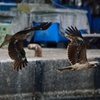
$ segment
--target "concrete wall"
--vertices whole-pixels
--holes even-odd
[[[76,98],[81,97],[79,98],[86,97],[93,97],[93,98],[98,95],[99,97],[100,90],[99,92],[100,86],[100,66],[99,64],[97,68],[86,69],[75,71],[72,70],[62,73],[57,72],[56,69],[59,68],[64,67],[69,65],[69,63],[67,60],[67,59],[44,59],[40,59],[36,58],[38,59],[29,60],[28,66],[21,71],[18,72],[13,70],[12,66],[11,68],[12,62],[11,60],[7,62],[8,61],[1,61],[0,64],[0,100],[32,100],[32,96],[36,95],[37,100],[41,100],[41,98],[44,100],[55,100],[55,97],[57,100],[61,100],[61,98],[64,100],[64,98]],[[92,58],[89,59],[93,60],[98,60],[100,63],[100,58],[96,57]]]

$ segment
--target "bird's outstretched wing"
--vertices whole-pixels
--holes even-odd
[[[65,33],[67,33],[67,34],[72,36],[75,37],[81,37],[79,38],[83,39],[82,35],[79,30],[75,27],[71,26],[72,27],[68,27],[68,30],[67,28]]]
[[[23,48],[23,41],[15,40],[11,40],[8,47],[8,53],[11,59],[14,60],[13,65],[14,69],[18,71],[19,69],[23,69],[21,68],[27,66],[28,61],[27,60],[27,59],[25,55],[25,52]]]
[[[9,42],[12,37],[12,35],[6,34],[5,38],[4,39],[4,40],[0,46],[0,48],[1,48],[9,43]]]
[[[18,32],[13,35],[6,34],[6,35],[3,42],[0,46],[0,48],[7,44],[8,42],[9,44],[10,39],[13,38],[17,40],[22,40],[28,37],[30,35],[26,33],[28,33],[35,30],[45,30],[51,26],[52,22],[47,23],[49,22],[44,22],[40,24],[41,25],[34,26],[30,28],[27,28]]]
[[[42,22],[40,25],[36,26],[35,25],[33,29],[36,30],[46,30],[47,29],[51,26],[52,22],[47,23],[49,22]]]
[[[34,26],[30,28],[27,28],[16,33],[15,35],[24,34],[26,34],[32,31],[37,30],[45,30],[49,28],[51,26],[52,22],[48,23],[49,22],[44,22],[40,24],[41,25]]]
[[[51,26],[52,22],[48,23],[49,22],[45,22],[41,23],[41,24],[37,26],[33,26],[33,27],[22,30],[18,32],[13,35],[13,38],[17,40],[21,40],[26,38],[30,35],[29,32],[36,30],[45,30]]]
[[[87,62],[86,51],[86,46],[82,36],[80,32],[81,31],[77,31],[79,30],[75,27],[75,28],[71,26],[72,27],[68,27],[68,30],[67,28],[65,33],[68,35],[66,35],[71,42],[69,43],[67,48],[68,52],[68,58],[69,62],[73,65],[77,63],[83,63]]]

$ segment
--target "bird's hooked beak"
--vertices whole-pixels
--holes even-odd
[[[97,67],[100,63],[100,62],[96,61],[92,61],[90,62],[89,63],[90,67]]]

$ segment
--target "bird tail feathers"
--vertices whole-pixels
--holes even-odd
[[[67,66],[69,67],[58,68],[57,71],[62,72],[63,72],[73,69],[72,66]]]

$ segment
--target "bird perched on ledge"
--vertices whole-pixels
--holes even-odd
[[[94,61],[92,62],[88,62],[86,52],[86,45],[80,32],[76,27],[71,27],[73,26],[69,27],[68,26],[68,30],[67,28],[65,33],[67,34],[65,36],[71,41],[68,45],[67,49],[68,55],[68,61],[70,62],[71,66],[66,67],[57,69],[58,71],[62,72],[66,71],[70,69],[79,70],[79,69],[88,68],[95,67],[98,62]]]
[[[50,22],[51,23],[44,22],[42,23],[38,26],[36,26],[29,28],[26,29],[18,32],[13,35],[8,35],[8,33],[5,37],[4,41],[1,45],[0,48],[8,43],[9,43],[8,48],[8,53],[11,59],[14,60],[13,64],[13,68],[17,70],[17,71],[23,67],[27,66],[28,60],[27,62],[26,54],[23,48],[23,39],[27,38],[30,34],[29,32],[36,30],[45,30],[50,27],[52,23]]]

